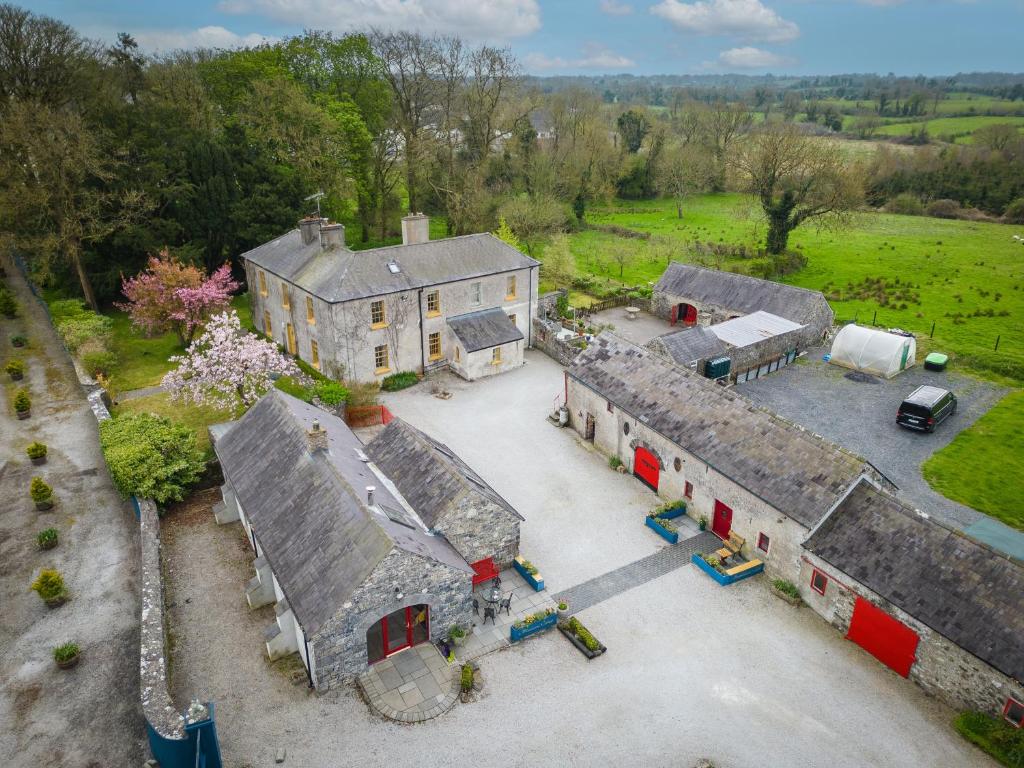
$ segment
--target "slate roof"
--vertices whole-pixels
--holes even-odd
[[[808,323],[823,304],[827,305],[825,297],[819,292],[738,274],[675,262],[671,262],[655,286],[655,291],[717,305],[748,314],[761,310],[798,323]]]
[[[679,365],[688,366],[698,359],[711,359],[725,354],[729,348],[709,328],[702,326],[693,326],[686,329],[665,334],[656,338],[667,354]]]
[[[400,419],[395,419],[365,447],[367,454],[388,476],[403,495],[417,511],[427,526],[433,528],[440,516],[452,502],[468,492],[479,494],[521,520],[522,516],[459,457],[446,446]]]
[[[796,521],[810,529],[819,521],[858,477],[869,469],[864,461],[817,436],[758,407],[734,391],[723,388],[700,375],[605,331],[576,358],[568,370],[569,375]]]
[[[303,244],[299,229],[295,229],[244,254],[242,258],[331,303],[386,294],[444,283],[537,266],[539,262],[528,257],[489,233],[474,234],[409,245],[400,245],[357,251],[339,247],[323,249],[317,237],[310,245]],[[389,264],[397,265],[398,272],[393,272]]]
[[[1024,565],[917,513],[894,498],[862,480],[805,543],[804,547],[970,653],[1017,680],[1024,679]]]
[[[491,308],[448,318],[447,322],[468,353],[479,351],[515,341],[522,340],[524,336],[501,308]]]
[[[272,390],[226,431],[218,436],[214,445],[226,479],[230,482],[296,618],[307,633],[313,634],[334,614],[394,547],[469,572],[468,564],[443,537],[430,535],[385,478],[360,456],[364,446],[341,419],[277,390]],[[329,451],[310,453],[306,434],[316,419],[327,432]],[[366,486],[375,486],[373,509],[366,504]]]

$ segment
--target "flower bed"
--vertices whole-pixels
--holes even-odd
[[[672,545],[678,542],[678,532],[674,525],[672,525],[664,518],[648,516],[645,519],[645,524]]]
[[[545,588],[544,581],[538,570],[532,563],[521,556],[517,556],[513,562],[514,569],[532,586],[535,591],[541,591]]]
[[[721,585],[725,586],[750,577],[763,571],[764,565],[762,561],[756,560],[726,569],[722,568],[720,564],[716,565],[705,558],[713,558],[717,560],[714,555],[702,555],[694,552],[690,561]]]
[[[549,609],[532,614],[525,617],[521,620],[514,623],[510,628],[510,638],[511,642],[517,642],[535,634],[539,633],[548,629],[555,625],[557,621],[557,614]]]
[[[577,618],[573,617],[566,621],[561,622],[557,625],[560,632],[570,640],[588,659],[592,659],[606,652],[607,648],[596,639],[582,624]]]

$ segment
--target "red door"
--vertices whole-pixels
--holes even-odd
[[[847,638],[856,643],[903,677],[908,677],[914,661],[919,637],[912,629],[863,598],[857,597]]]
[[[677,308],[677,317],[681,319],[685,325],[694,325],[697,320],[697,309],[695,306],[687,304],[680,304]]]
[[[643,482],[653,490],[657,492],[659,479],[659,465],[658,461],[651,452],[642,447],[638,446],[635,450],[634,465],[634,474]]]
[[[722,539],[728,539],[731,528],[731,523],[733,512],[731,508],[716,499],[715,501],[712,525],[712,531]]]
[[[674,325],[678,322],[679,309],[678,305],[673,305],[671,309],[670,320],[670,324]]]

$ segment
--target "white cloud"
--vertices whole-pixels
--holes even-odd
[[[389,30],[404,30],[456,34],[474,40],[510,39],[531,34],[541,28],[540,9],[537,0],[221,0],[218,7],[222,12],[238,14],[260,14],[275,20],[306,28],[327,28],[338,31],[376,27]]]
[[[632,14],[634,10],[633,6],[627,3],[621,3],[616,0],[602,0],[600,7],[601,12],[613,16],[623,16]]]
[[[255,46],[265,42],[273,42],[276,38],[254,33],[244,35],[240,35],[221,26],[206,26],[192,30],[155,30],[141,31],[133,34],[142,49],[149,51],[158,51],[167,52],[180,49],[205,48],[230,49]]]
[[[733,36],[746,40],[756,40],[772,42],[784,42],[796,39],[800,34],[798,25],[782,18],[778,13],[762,4],[759,0],[701,0],[691,3],[685,3],[678,0],[664,0],[650,9],[652,13],[665,19],[681,31],[710,36],[724,35]]]
[[[620,72],[635,66],[635,61],[625,56],[616,53],[598,43],[587,43],[583,45],[582,56],[575,58],[566,58],[559,56],[552,57],[539,53],[528,54],[525,58],[525,63],[527,71],[574,70],[584,69]]]
[[[792,64],[793,60],[775,53],[754,47],[746,46],[725,50],[719,54],[719,63],[724,66],[739,69],[761,69],[784,66]]]

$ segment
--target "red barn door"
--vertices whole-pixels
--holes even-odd
[[[912,629],[863,598],[857,597],[847,638],[856,643],[903,677],[908,677],[915,658],[919,637]]]
[[[653,490],[657,492],[660,472],[658,460],[651,452],[644,448],[639,446],[635,449],[634,466],[634,474],[643,482]]]

